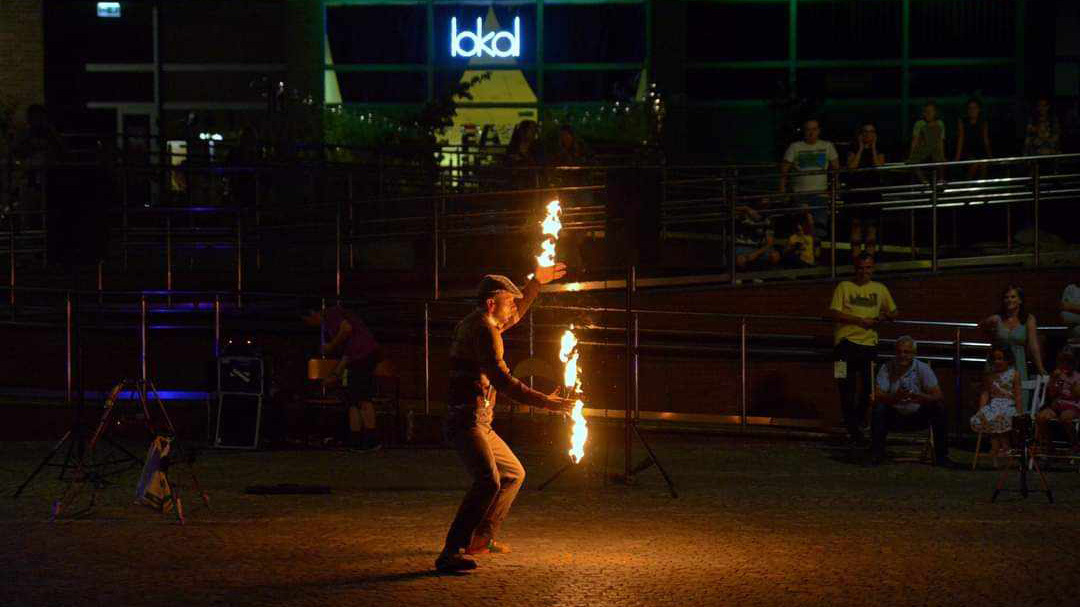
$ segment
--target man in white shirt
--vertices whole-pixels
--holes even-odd
[[[795,173],[791,178],[792,192],[803,195],[798,197],[804,203],[811,207],[819,207],[810,209],[814,222],[814,231],[819,238],[823,238],[827,235],[828,215],[828,202],[829,170],[837,170],[839,167],[837,151],[832,143],[819,138],[821,130],[819,122],[815,119],[808,119],[803,125],[804,139],[790,144],[784,154],[781,164],[780,193],[786,193],[788,188],[789,175],[794,169]]]
[[[887,433],[891,429],[909,428],[914,429],[930,426],[934,442],[934,465],[952,468],[956,466],[948,457],[945,409],[943,395],[936,376],[927,363],[915,359],[917,344],[910,336],[903,336],[897,339],[894,359],[880,367],[876,379],[875,402],[872,419],[872,434],[871,463],[878,466],[884,459]]]

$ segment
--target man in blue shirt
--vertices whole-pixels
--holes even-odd
[[[884,461],[886,439],[889,429],[903,427],[911,429],[930,426],[934,443],[934,465],[949,467],[956,466],[948,457],[944,400],[935,374],[927,364],[915,359],[917,344],[910,336],[901,336],[896,343],[895,358],[880,367],[876,377],[875,401],[872,418],[871,464],[878,465]]]

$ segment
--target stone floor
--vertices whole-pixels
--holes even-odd
[[[100,493],[98,506],[88,514],[47,523],[50,503],[62,488],[54,476],[36,481],[21,498],[0,500],[0,606],[120,605],[129,606],[188,605],[512,605],[516,606],[609,605],[876,605],[1075,605],[1080,574],[1080,473],[1062,468],[1049,474],[1057,502],[1051,505],[1039,494],[989,499],[997,475],[992,469],[948,471],[908,462],[867,469],[818,443],[715,437],[655,436],[657,453],[676,481],[681,497],[672,500],[655,468],[641,473],[633,486],[612,484],[586,461],[541,492],[535,488],[563,463],[551,447],[523,446],[519,454],[531,474],[501,537],[515,550],[512,554],[482,557],[479,570],[463,575],[436,575],[431,566],[467,482],[452,452],[442,449],[387,449],[374,454],[334,451],[204,452],[198,462],[199,477],[212,496],[211,510],[188,499],[186,526],[131,502],[134,472]],[[43,443],[0,443],[0,488],[8,494],[51,446]],[[307,482],[333,486],[330,495],[255,496],[242,493],[245,485]],[[621,452],[608,452],[612,470],[621,465]],[[954,459],[968,461],[971,453],[953,452]],[[589,455],[596,463],[603,459],[599,448]]]

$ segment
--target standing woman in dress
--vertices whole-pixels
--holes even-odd
[[[1037,335],[1037,325],[1035,317],[1025,310],[1023,289],[1015,285],[1008,285],[1001,293],[1001,307],[997,313],[988,317],[979,323],[979,327],[988,333],[991,342],[1006,344],[1010,349],[1015,361],[1015,366],[1022,382],[1028,379],[1027,361],[1029,354],[1039,375],[1047,375],[1043,362]],[[1029,394],[1023,393],[1024,410],[1028,409]]]
[[[958,119],[957,138],[955,161],[986,159],[992,156],[988,124],[982,114],[981,103],[976,99],[972,98],[966,104],[966,115]],[[968,179],[980,178],[985,179],[987,174],[987,164],[971,164],[966,167]]]

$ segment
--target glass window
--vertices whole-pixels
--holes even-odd
[[[803,2],[798,5],[797,22],[797,51],[799,59],[876,59],[899,58],[901,54],[901,3],[894,0],[863,1]]]
[[[153,61],[152,9],[149,5],[130,3],[124,3],[121,18],[96,18],[96,3],[88,2],[83,4],[56,4],[63,12],[66,23],[58,34],[64,37],[67,43],[84,48],[80,54],[86,62],[119,63],[136,63]],[[85,10],[85,17],[77,15]]]
[[[691,153],[707,154],[719,161],[744,163],[749,162],[770,162],[779,160],[773,149],[775,136],[773,131],[775,119],[772,111],[763,104],[761,108],[704,108],[689,110],[687,117],[687,148]]]
[[[244,2],[212,3],[164,3],[160,12],[161,44],[165,61],[172,62],[203,63],[221,62],[228,63],[282,63],[287,61],[287,44],[283,43],[289,33],[290,25],[287,18],[285,4],[263,0],[248,0]],[[134,3],[124,2],[124,11]]]
[[[583,71],[549,72],[545,73],[544,102],[595,101],[622,101],[634,99],[640,79],[640,70],[620,71]]]
[[[393,102],[408,103],[425,101],[427,90],[426,74],[422,72],[336,72],[339,87],[343,103],[381,102]],[[327,71],[328,78],[335,72]]]
[[[786,88],[788,76],[786,70],[741,70],[692,70],[687,72],[687,94],[690,99],[701,101],[729,99],[772,99]]]
[[[153,73],[106,73],[87,73],[82,80],[85,84],[84,95],[87,100],[102,102],[153,102]]]
[[[769,60],[786,59],[788,55],[788,3],[728,3],[694,2],[687,4],[687,55],[690,60],[706,61],[711,60]]]
[[[911,51],[913,57],[949,57],[1012,56],[1015,51],[1016,11],[1016,0],[1001,0],[990,2],[983,0],[952,0],[945,2],[938,0],[912,0],[910,33]]]
[[[355,63],[426,63],[427,28],[426,9],[422,6],[338,6],[326,8],[326,31],[332,60],[335,65]]]
[[[818,99],[831,98],[899,98],[901,94],[901,68],[870,68],[818,69],[798,69],[797,80],[799,94],[804,97]]]
[[[639,62],[645,59],[645,8],[639,4],[618,5],[566,6],[554,5],[545,7],[545,38],[544,45],[545,61],[569,63],[624,62]]]
[[[968,96],[974,94],[989,96],[1009,96],[1015,93],[1016,78],[1014,70],[1010,67],[979,66],[964,66],[966,67],[911,68],[910,93],[912,97],[926,97],[931,98],[951,96]]]

